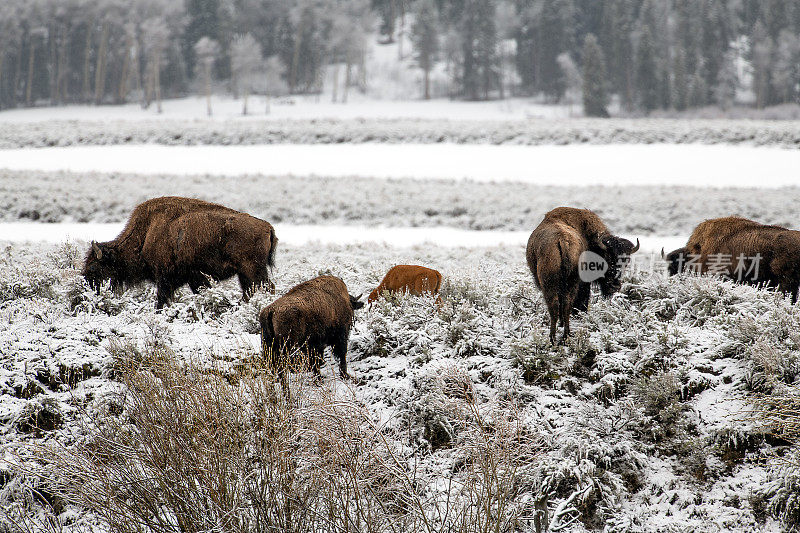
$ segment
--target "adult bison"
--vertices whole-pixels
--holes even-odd
[[[396,265],[389,270],[376,289],[372,291],[368,297],[368,302],[372,303],[385,293],[406,293],[414,295],[421,295],[427,293],[438,295],[441,286],[442,276],[437,270],[415,265]]]
[[[779,226],[763,224],[740,217],[724,217],[704,221],[695,228],[685,247],[674,251],[666,256],[669,274],[688,271],[721,275],[739,282],[777,287],[783,293],[791,295],[793,304],[797,301],[797,295],[800,284],[800,232]]]
[[[266,361],[270,362],[285,386],[285,370],[294,362],[290,360],[298,350],[308,356],[309,368],[319,376],[325,346],[332,346],[334,357],[338,360],[340,373],[344,378],[348,378],[346,358],[349,334],[354,318],[354,312],[365,304],[349,294],[346,285],[340,278],[332,276],[320,276],[295,286],[260,312],[259,319],[261,329],[262,351]]]
[[[146,201],[135,208],[122,232],[114,240],[103,243],[93,242],[87,254],[82,273],[92,287],[98,290],[104,281],[110,280],[113,288],[133,285],[145,281],[154,281],[157,287],[157,307],[160,308],[170,300],[175,290],[187,283],[195,293],[211,279],[219,281],[238,275],[245,302],[258,286],[264,285],[273,290],[273,286],[269,279],[269,268],[274,267],[274,256],[277,244],[274,228],[267,222],[220,205],[194,199],[175,197],[163,197]]]
[[[541,223],[532,233],[527,244],[526,259],[536,284],[541,290],[550,315],[550,341],[555,344],[558,321],[564,326],[563,342],[570,333],[569,320],[573,310],[587,311],[589,302],[591,283],[597,281],[605,298],[621,288],[620,276],[622,267],[629,261],[629,255],[639,250],[639,242],[635,246],[628,240],[612,235],[599,217],[590,210],[561,207],[548,212]],[[597,268],[596,273],[591,272],[592,267]]]

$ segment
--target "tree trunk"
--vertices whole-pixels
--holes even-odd
[[[34,67],[34,58],[36,45],[34,36],[29,36],[29,50],[28,67],[26,89],[26,106],[30,107],[32,104],[32,90]]]
[[[96,63],[95,78],[95,93],[94,100],[96,105],[102,104],[102,100],[105,90],[105,83],[106,57],[108,36],[110,28],[108,22],[104,22],[101,37],[100,45],[98,51],[98,55]]]
[[[69,28],[65,25],[59,53],[58,65],[56,79],[56,99],[59,103],[63,103],[68,92],[66,87],[64,87],[66,71],[67,69],[67,52],[69,41],[69,36],[70,32]]]
[[[161,99],[160,76],[160,58],[156,57],[153,62],[154,68],[154,72],[153,76],[154,80],[154,86],[155,96],[157,104],[157,113],[160,114],[163,112]],[[160,49],[158,52],[158,56],[160,56]]]
[[[332,89],[332,102],[335,103],[337,102],[338,92],[338,80],[339,64],[334,62],[333,80]]]
[[[211,80],[210,82],[211,74],[211,61],[205,61],[205,88],[207,104],[207,115],[212,117],[211,94]]]
[[[89,80],[90,72],[91,45],[92,29],[93,21],[89,21],[87,24],[85,50],[84,57],[83,80],[82,90],[83,94],[83,99],[88,102],[89,96],[90,84]]]
[[[347,103],[348,99],[349,88],[351,81],[351,73],[352,65],[348,56],[348,60],[346,64],[345,74],[345,78],[344,91],[343,96],[342,103]]]
[[[429,101],[430,97],[430,66],[424,69],[424,99]]]
[[[247,115],[248,114],[248,110],[247,106],[248,106],[249,91],[247,87],[244,87],[243,92],[243,115]]]
[[[127,88],[129,75],[131,64],[131,55],[133,47],[132,36],[128,35],[126,37],[126,43],[122,69],[117,97],[117,103],[124,103],[128,90]]]
[[[299,63],[300,50],[301,48],[303,35],[305,30],[306,17],[304,12],[301,16],[301,20],[298,28],[294,46],[289,82],[289,88],[290,94],[294,93],[296,88]]]
[[[2,45],[0,45],[0,109],[3,109],[3,84],[2,86],[3,78],[3,69],[5,57],[5,53],[4,49]]]

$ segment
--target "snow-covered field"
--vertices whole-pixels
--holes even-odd
[[[98,527],[98,516],[59,502],[35,474],[37,461],[28,461],[24,476],[12,464],[33,445],[93,443],[84,422],[93,413],[119,411],[116,420],[129,424],[119,400],[119,345],[142,354],[154,346],[168,346],[185,365],[223,371],[229,379],[258,351],[258,310],[297,283],[326,272],[342,277],[353,294],[371,291],[392,264],[421,263],[442,271],[444,306],[422,297],[382,303],[357,313],[349,350],[353,399],[383,430],[388,446],[432,484],[424,490],[441,491],[447,480],[462,481],[472,441],[456,414],[469,409],[448,380],[454,379],[493,427],[507,414],[538,446],[536,455],[522,461],[513,475],[512,508],[521,512],[520,529],[533,532],[532,513],[541,502],[550,510],[551,531],[779,531],[800,516],[797,449],[774,436],[750,415],[755,395],[791,394],[800,369],[800,312],[779,294],[709,278],[665,278],[658,254],[680,246],[696,223],[707,217],[736,214],[797,228],[800,171],[799,128],[794,123],[643,121],[524,121],[521,103],[508,117],[492,105],[420,103],[411,106],[346,108],[307,102],[272,106],[277,120],[232,120],[235,102],[219,102],[215,119],[190,121],[198,102],[168,102],[164,119],[139,121],[141,110],[66,108],[48,115],[39,110],[0,115],[0,228],[0,509],[0,532],[10,517],[42,517],[42,501],[59,510],[65,530]],[[193,295],[184,287],[166,310],[154,310],[154,288],[147,284],[119,293],[90,291],[77,271],[90,241],[114,237],[134,206],[147,198],[168,194],[201,197],[252,213],[273,223],[281,243],[274,275],[277,291],[243,303],[233,279]],[[572,340],[556,348],[547,341],[546,310],[524,261],[524,243],[544,213],[559,204],[593,208],[616,233],[643,241],[640,258],[619,294],[606,301],[594,295],[589,313],[574,317]],[[325,387],[341,388],[331,369],[325,369]]]
[[[0,168],[31,171],[112,172],[187,175],[215,174],[233,177],[252,174],[342,177],[465,179],[481,181],[511,181],[541,185],[608,185],[623,186],[646,185],[671,185],[725,187],[777,187],[797,185],[800,178],[800,150],[760,147],[693,145],[494,146],[490,145],[441,144],[423,145],[345,144],[339,145],[192,146],[186,147],[143,145],[21,149],[0,151]]]
[[[605,525],[610,531],[778,531],[778,524],[763,513],[786,502],[783,470],[775,455],[785,452],[746,419],[747,395],[757,391],[786,391],[785,377],[799,371],[796,333],[800,317],[792,305],[771,293],[711,279],[666,279],[661,275],[629,278],[621,293],[609,301],[595,297],[589,314],[575,319],[573,340],[564,348],[547,345],[544,305],[531,282],[519,246],[474,249],[430,247],[399,248],[371,245],[282,247],[275,273],[278,294],[321,271],[341,276],[354,294],[371,289],[390,265],[400,262],[423,263],[440,269],[446,278],[445,306],[439,309],[428,299],[408,299],[358,312],[349,355],[351,371],[358,379],[355,395],[380,420],[419,448],[410,457],[421,471],[446,476],[462,450],[457,430],[450,445],[432,451],[424,436],[426,420],[446,420],[449,411],[437,411],[428,382],[446,368],[468,377],[483,408],[511,401],[527,430],[545,440],[541,454],[518,473],[522,500],[544,496],[553,511],[570,496],[574,500],[558,523],[577,518],[570,531]],[[118,295],[90,292],[73,269],[86,245],[10,245],[0,263],[0,348],[5,355],[0,377],[2,437],[6,446],[49,439],[69,446],[86,404],[92,413],[119,385],[109,378],[114,361],[107,349],[124,341],[143,346],[156,336],[182,358],[206,365],[230,365],[253,356],[258,342],[255,312],[276,296],[261,294],[247,305],[240,302],[236,283],[224,283],[195,296],[184,290],[164,313],[153,310],[153,287],[147,286]],[[57,413],[53,431],[31,431],[28,418],[44,406]],[[779,368],[763,367],[765,354],[777,349],[789,351]],[[8,505],[19,505],[20,486],[14,481],[1,492]],[[71,513],[73,527],[94,524],[95,516]]]

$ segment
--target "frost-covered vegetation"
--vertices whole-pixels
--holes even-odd
[[[339,120],[316,120],[266,121],[189,121],[175,120],[149,121],[50,121],[38,123],[5,123],[0,131],[0,148],[131,144],[152,143],[168,145],[246,145],[288,143],[312,144],[363,143],[433,143],[543,145],[624,143],[628,144],[687,143],[764,145],[797,148],[800,143],[800,128],[795,121],[778,122],[746,120],[596,119],[578,119],[566,121],[535,120],[525,121],[463,121],[403,119]]]
[[[735,214],[768,223],[796,227],[796,207],[800,201],[800,189],[714,189],[672,186],[617,187],[613,186],[564,187],[504,182],[477,182],[461,180],[439,180],[299,177],[293,176],[195,176],[26,172],[0,170],[0,221],[79,222],[124,222],[135,206],[149,198],[165,195],[181,195],[214,201],[265,219],[276,224],[376,225],[398,227],[446,226],[477,230],[532,230],[548,210],[560,205],[586,206],[597,212],[615,232],[640,235],[688,235],[697,223],[708,218]]]
[[[501,530],[546,531],[659,531],[776,530],[796,524],[800,513],[800,470],[794,446],[775,429],[788,418],[763,416],[758,398],[773,397],[797,402],[794,386],[800,373],[800,311],[777,294],[716,279],[640,274],[628,277],[620,293],[605,301],[594,295],[589,313],[575,318],[572,337],[564,347],[547,342],[546,310],[526,268],[522,249],[400,249],[377,246],[282,247],[275,272],[277,295],[259,294],[245,305],[234,282],[218,284],[194,296],[184,288],[170,307],[156,313],[152,285],[117,293],[89,291],[77,273],[85,245],[77,244],[5,247],[0,260],[0,438],[4,444],[0,476],[0,507],[8,510],[4,520],[35,527],[64,525],[67,529],[94,528],[112,516],[129,527],[143,517],[153,523],[238,529],[254,516],[280,520],[281,500],[265,501],[263,480],[272,479],[286,496],[321,514],[296,516],[310,527],[333,532],[331,509],[348,508],[357,530],[387,531],[393,528],[438,531],[451,519],[451,531],[478,531],[466,524],[499,524]],[[439,269],[445,277],[441,308],[430,298],[396,298],[357,313],[348,356],[354,383],[339,383],[331,367],[320,386],[296,374],[294,404],[275,393],[258,356],[257,310],[298,282],[325,272],[341,276],[354,294],[371,289],[395,263],[420,263]],[[205,512],[182,515],[182,502],[193,502]],[[130,500],[112,498],[132,480]],[[179,409],[187,410],[162,425],[158,419]],[[188,452],[205,469],[186,462]]]

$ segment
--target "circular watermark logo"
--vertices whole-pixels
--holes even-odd
[[[583,282],[590,283],[602,278],[608,270],[608,265],[605,259],[598,254],[588,250],[581,253],[579,257],[579,263],[578,267],[579,273],[579,277]]]

